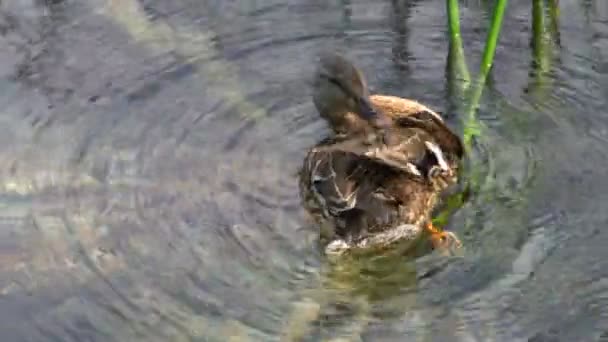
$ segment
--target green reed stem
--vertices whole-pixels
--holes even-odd
[[[508,0],[498,0],[494,8],[490,29],[487,36],[486,43],[478,76],[475,84],[471,91],[466,112],[467,118],[465,126],[463,139],[465,147],[470,150],[473,138],[479,136],[481,132],[481,128],[479,123],[476,118],[476,114],[483,91],[487,77],[492,66],[496,48],[501,28],[505,10]]]
[[[546,30],[544,0],[533,0],[532,7],[532,46],[534,62],[538,73],[543,73],[549,70],[550,64],[550,57],[548,54],[548,49],[546,35]]]
[[[493,16],[489,33],[486,40],[486,44],[484,52],[480,69],[480,74],[483,78],[484,82],[492,66],[496,48],[501,28],[505,10],[508,0],[498,0],[493,12]]]
[[[559,0],[549,0],[548,9],[549,7],[550,27],[551,31],[554,36],[559,32],[559,13],[560,15],[559,6]]]
[[[449,60],[462,81],[461,89],[467,90],[468,94],[463,139],[465,149],[471,152],[473,139],[481,135],[481,123],[477,120],[476,115],[487,77],[491,69],[506,7],[508,0],[498,0],[494,8],[490,29],[487,38],[478,76],[474,87],[470,87],[470,76],[466,64],[460,30],[458,2],[454,0],[447,0],[449,33],[450,33],[450,55]],[[440,227],[445,225],[451,215],[463,205],[468,195],[463,192],[450,195],[446,200],[446,207],[433,219],[433,223]],[[479,187],[477,174],[473,168],[469,184],[474,188]]]
[[[526,89],[529,96],[538,100],[534,102],[541,101],[551,90],[555,79],[549,76],[557,54],[557,48],[559,48],[559,34],[558,17],[559,9],[557,6],[558,0],[548,1],[548,9],[545,5],[545,2],[541,0],[534,0],[532,3],[532,34],[530,39],[532,56],[531,70],[529,84]]]
[[[454,62],[455,70],[458,78],[462,81],[461,85],[462,89],[466,89],[470,83],[470,74],[466,63],[460,27],[458,0],[447,0],[448,16],[448,22],[450,41],[450,60]]]

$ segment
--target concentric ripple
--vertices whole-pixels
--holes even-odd
[[[464,255],[452,259],[433,254],[414,261],[386,255],[334,264],[320,257],[315,245],[317,230],[301,208],[296,176],[306,150],[329,133],[310,102],[310,81],[317,52],[329,48],[343,50],[363,68],[373,91],[416,98],[443,112],[452,127],[461,130],[465,100],[449,91],[446,74],[447,47],[443,1],[194,1],[104,0],[33,2],[9,0],[0,3],[0,75],[2,112],[0,128],[0,331],[7,341],[227,341],[326,340],[339,337],[378,341],[427,340],[595,340],[608,334],[606,242],[606,145],[607,139],[605,44],[608,28],[602,1],[562,1],[560,46],[556,44],[551,70],[542,74],[530,69],[529,34],[529,1],[511,1],[493,75],[477,113],[485,128],[470,158],[471,168],[465,177],[476,189],[448,225],[465,241]],[[487,14],[482,4],[463,5],[463,33],[473,66],[482,45]]]

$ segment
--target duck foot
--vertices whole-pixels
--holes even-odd
[[[430,233],[430,240],[432,244],[434,249],[438,249],[442,251],[451,251],[462,248],[462,244],[460,240],[455,233],[448,231],[444,231],[438,228],[434,227],[432,223],[428,223],[426,226],[426,230]]]

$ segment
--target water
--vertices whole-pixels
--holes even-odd
[[[297,191],[297,173],[306,149],[329,133],[315,113],[308,88],[316,54],[325,48],[341,48],[363,68],[374,91],[416,98],[445,113],[451,126],[461,130],[461,95],[450,91],[446,78],[447,48],[444,1],[202,1],[96,0],[31,1],[6,0],[0,4],[0,244],[0,331],[5,341],[229,341],[328,340],[343,337],[355,341],[598,341],[608,338],[607,194],[608,116],[608,7],[604,1],[560,0],[559,46],[555,46],[549,72],[538,77],[532,72],[530,1],[510,1],[493,73],[480,105],[479,117],[487,128],[472,158],[479,165],[475,178],[482,188],[450,221],[450,228],[461,236],[466,248],[461,258],[447,258],[432,254],[415,261],[394,257],[329,265],[315,249],[315,227],[307,221]],[[478,64],[489,14],[485,2],[467,1],[461,9],[465,49],[472,70]]]

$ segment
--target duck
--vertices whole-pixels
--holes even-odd
[[[303,205],[320,229],[320,239],[326,254],[339,255],[350,252],[385,249],[397,246],[403,250],[411,250],[421,241],[430,241],[432,248],[446,250],[460,248],[462,244],[455,233],[434,227],[431,221],[433,211],[438,206],[442,194],[458,182],[460,164],[464,154],[463,142],[447,125],[439,113],[416,101],[391,95],[370,94],[364,75],[354,63],[339,53],[321,54],[312,85],[312,99],[319,116],[326,121],[331,131],[330,135],[308,150],[299,173],[299,186]]]

